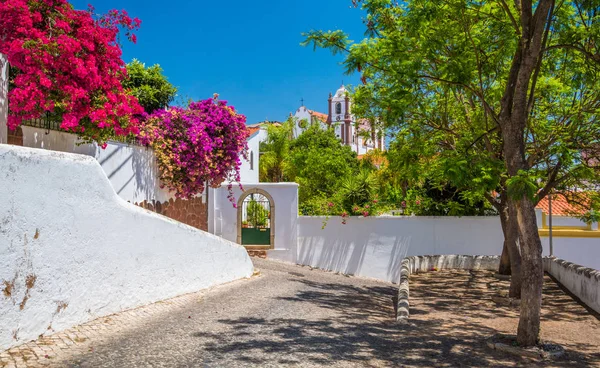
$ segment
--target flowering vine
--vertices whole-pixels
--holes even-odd
[[[8,95],[9,103],[8,127],[13,130],[25,120],[39,118],[47,114],[61,119],[61,128],[77,133],[87,141],[94,140],[102,143],[112,136],[135,134],[139,132],[139,121],[136,115],[144,112],[136,99],[123,89],[121,82],[127,76],[117,37],[122,29],[129,39],[135,43],[134,31],[140,27],[140,19],[130,18],[126,12],[113,10],[97,19],[91,6],[87,11],[77,10],[65,0],[2,0],[0,4],[0,53],[6,54],[12,73],[11,88]]]
[[[218,94],[211,99],[191,103],[187,109],[175,107],[165,111],[159,110],[148,117],[139,136],[141,142],[152,147],[155,152],[160,173],[161,186],[165,187],[171,191],[179,198],[190,198],[204,191],[206,184],[216,187],[225,181],[229,182],[229,199],[235,205],[232,190],[232,182],[240,182],[239,170],[241,165],[240,154],[246,159],[248,130],[245,125],[246,117],[235,112],[234,106],[228,106],[226,101],[218,100]]]

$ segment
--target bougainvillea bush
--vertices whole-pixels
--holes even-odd
[[[139,131],[139,119],[135,116],[143,112],[136,98],[126,92],[121,83],[126,77],[125,65],[121,58],[121,51],[117,38],[120,31],[124,30],[129,39],[135,43],[135,36],[132,31],[139,28],[141,21],[129,17],[126,12],[113,10],[104,16],[96,17],[91,6],[87,11],[76,10],[65,0],[1,0],[0,5],[0,52],[6,55],[14,77],[10,82],[8,127],[13,130],[24,121],[50,115],[61,119],[61,128],[75,132],[88,141],[93,140],[102,143],[112,136],[135,134]]]
[[[239,168],[241,164],[240,155],[246,159],[248,130],[245,125],[246,117],[236,112],[233,106],[228,106],[226,101],[220,100],[216,94],[212,99],[191,103],[188,108],[174,107],[167,110],[159,110],[148,117],[139,136],[141,143],[151,146],[155,152],[160,173],[161,185],[174,193],[176,197],[187,199],[203,192],[206,184],[216,187],[225,181],[229,181],[230,199],[233,203],[232,182],[240,182]]]

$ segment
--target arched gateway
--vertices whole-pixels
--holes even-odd
[[[238,201],[237,206],[237,242],[245,246],[272,249],[274,248],[275,216],[275,205],[273,199],[270,194],[263,190],[258,188],[253,188],[244,192]]]

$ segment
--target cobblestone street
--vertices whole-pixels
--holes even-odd
[[[369,367],[408,366],[421,367],[444,366],[480,367],[485,366],[534,366],[538,364],[491,351],[485,346],[484,339],[498,331],[511,331],[516,325],[516,312],[497,306],[484,294],[497,291],[501,283],[485,274],[474,275],[467,272],[454,272],[417,275],[411,278],[412,315],[409,324],[395,324],[393,300],[398,288],[392,284],[334,274],[308,268],[254,259],[255,265],[262,273],[258,276],[96,320],[78,327],[27,344],[0,355],[0,367],[227,367],[250,366],[271,367],[288,366]],[[568,349],[568,357],[554,364],[561,367],[595,366],[600,360],[597,351],[597,339],[592,336],[599,326],[598,320],[561,291],[551,280],[547,279],[548,290],[552,295],[553,314],[544,317],[560,321],[560,325],[543,320],[542,327],[551,337],[559,337],[559,328],[570,340],[558,341]],[[553,366],[545,363],[538,366]]]

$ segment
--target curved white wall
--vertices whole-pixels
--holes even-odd
[[[116,194],[98,162],[93,157],[4,145],[0,145],[0,292],[0,350],[54,331],[61,330],[98,317],[252,275],[253,266],[246,252],[241,246],[127,203]]]
[[[400,278],[401,263],[404,257],[420,255],[498,255],[502,252],[503,238],[499,217],[384,217],[350,218],[343,225],[341,217],[316,217],[300,216],[298,222],[298,256],[297,263],[348,274],[379,279],[397,283]],[[323,229],[324,220],[327,224]]]

